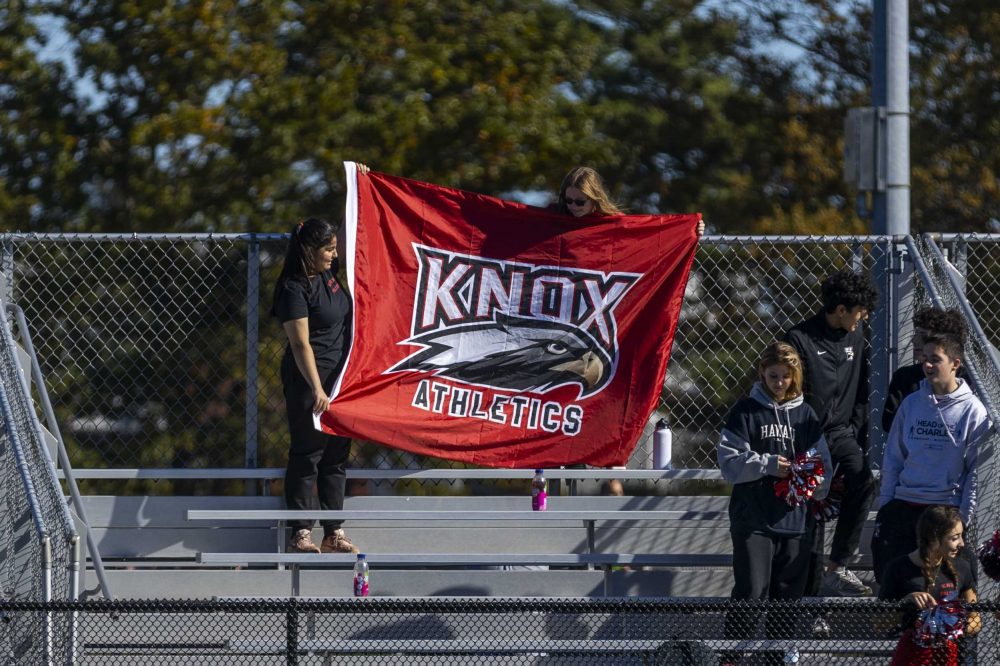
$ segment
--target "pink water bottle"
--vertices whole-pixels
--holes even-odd
[[[545,511],[547,507],[547,503],[546,480],[541,469],[536,469],[531,483],[532,503],[532,510],[537,511]]]
[[[354,574],[353,591],[355,597],[367,597],[369,594],[369,568],[365,554],[359,552],[354,568]]]

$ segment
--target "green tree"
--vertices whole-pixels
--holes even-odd
[[[995,36],[1000,28],[1000,6],[985,0],[966,0],[958,3],[933,2],[915,3],[911,12],[912,57],[911,68],[913,114],[911,136],[912,147],[913,225],[915,231],[1000,231],[1000,118],[995,111],[1000,101],[1000,69],[996,55]]]
[[[121,231],[167,231],[248,228],[250,215],[273,209],[273,181],[287,177],[291,163],[248,161],[240,146],[254,143],[265,128],[245,122],[235,90],[252,89],[284,67],[285,55],[270,42],[282,19],[281,6],[275,3],[207,2],[152,4],[131,1],[109,2],[84,0],[72,3],[46,3],[35,8],[60,18],[75,47],[74,63],[84,85],[76,100],[77,113],[87,119],[78,139],[87,146],[77,157],[89,198],[80,213],[88,230]]]
[[[64,66],[39,62],[36,46],[43,43],[45,36],[32,21],[24,4],[16,0],[0,6],[0,229],[38,230],[62,225],[74,219],[75,212],[86,204],[78,185],[79,166],[74,156],[83,149],[78,142],[79,124],[74,111],[74,92]]]
[[[575,11],[601,34],[602,50],[588,76],[576,91],[595,131],[580,149],[580,157],[598,162],[623,202],[634,212],[702,211],[716,230],[732,233],[760,232],[811,233],[857,223],[839,180],[840,166],[836,132],[840,132],[839,107],[818,100],[797,78],[797,68],[758,40],[767,27],[762,21],[747,21],[747,12],[698,0],[683,0],[667,3],[641,3],[624,0],[594,0],[575,4]]]
[[[596,34],[560,6],[519,0],[432,3],[300,1],[247,3],[230,0],[151,5],[136,0],[35,3],[34,12],[59,18],[74,46],[73,63],[84,85],[70,106],[81,121],[73,138],[82,149],[63,155],[84,177],[73,187],[88,194],[74,209],[82,229],[110,231],[269,230],[308,213],[337,216],[342,201],[343,159],[365,160],[380,170],[490,193],[544,184],[547,172],[565,168],[567,151],[586,134],[586,127],[564,87],[583,76],[596,49]],[[41,79],[56,67],[41,67],[24,75]]]
[[[984,0],[963,0],[959,2],[910,3],[910,49],[912,230],[916,233],[927,231],[995,231],[1000,229],[1000,142],[1000,126],[995,113],[999,77],[992,37],[1000,26],[1000,7]],[[872,16],[869,2],[824,0],[782,1],[771,3],[747,3],[758,19],[763,35],[799,46],[812,76],[802,91],[812,102],[826,104],[842,118],[849,107],[871,105]]]

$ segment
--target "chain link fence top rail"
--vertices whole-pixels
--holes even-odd
[[[24,309],[73,464],[77,468],[151,468],[282,467],[287,459],[287,432],[278,368],[286,341],[270,312],[272,287],[284,257],[285,235],[157,235],[0,235],[6,292]],[[674,467],[714,468],[716,439],[729,406],[749,391],[757,356],[766,344],[819,309],[819,284],[826,275],[845,267],[877,271],[886,258],[888,243],[876,237],[705,237],[700,245],[687,289],[661,400],[628,465],[632,468],[651,468],[653,423],[668,414],[674,433]],[[355,442],[352,465],[359,468],[412,469],[461,466],[455,463],[421,458],[366,442]],[[131,489],[157,493],[242,491],[241,485],[230,482],[161,481],[154,486],[135,480]],[[880,410],[885,395],[873,394],[872,411]],[[104,482],[89,482],[87,489],[92,492]],[[885,386],[874,376],[872,387]],[[115,492],[130,492],[117,483]]]
[[[802,602],[732,602],[721,600],[645,599],[641,600],[429,598],[322,601],[270,601],[164,602],[157,601],[72,604],[0,604],[4,616],[76,613],[78,620],[72,658],[79,664],[428,664],[614,664],[674,666],[730,663],[755,664],[871,665],[887,663],[898,643],[912,642],[914,637],[898,632],[913,626],[915,614],[896,603],[854,600],[806,604]],[[963,663],[998,664],[998,644],[965,635],[952,642]],[[971,635],[977,622],[992,630],[999,605],[985,603],[965,608]],[[813,633],[816,616],[823,615],[828,626],[822,636]],[[5,663],[35,664],[14,652]],[[942,659],[925,663],[953,663]]]

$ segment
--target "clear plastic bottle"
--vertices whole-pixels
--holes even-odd
[[[355,597],[367,597],[369,594],[369,566],[367,562],[365,554],[359,553],[357,556],[357,560],[354,566],[353,591]]]
[[[537,511],[545,511],[547,507],[547,501],[546,480],[541,469],[536,469],[531,484],[532,506],[532,510]]]
[[[784,664],[798,664],[800,660],[799,652],[795,647],[785,652],[784,659]]]

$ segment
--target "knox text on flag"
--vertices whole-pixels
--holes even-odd
[[[348,162],[348,193],[344,260],[353,301],[353,342],[329,408],[319,419],[324,430],[424,455],[488,466],[527,468],[580,463],[607,466],[624,465],[660,396],[686,282],[695,253],[697,215],[574,217],[552,211],[378,173],[361,174]]]

